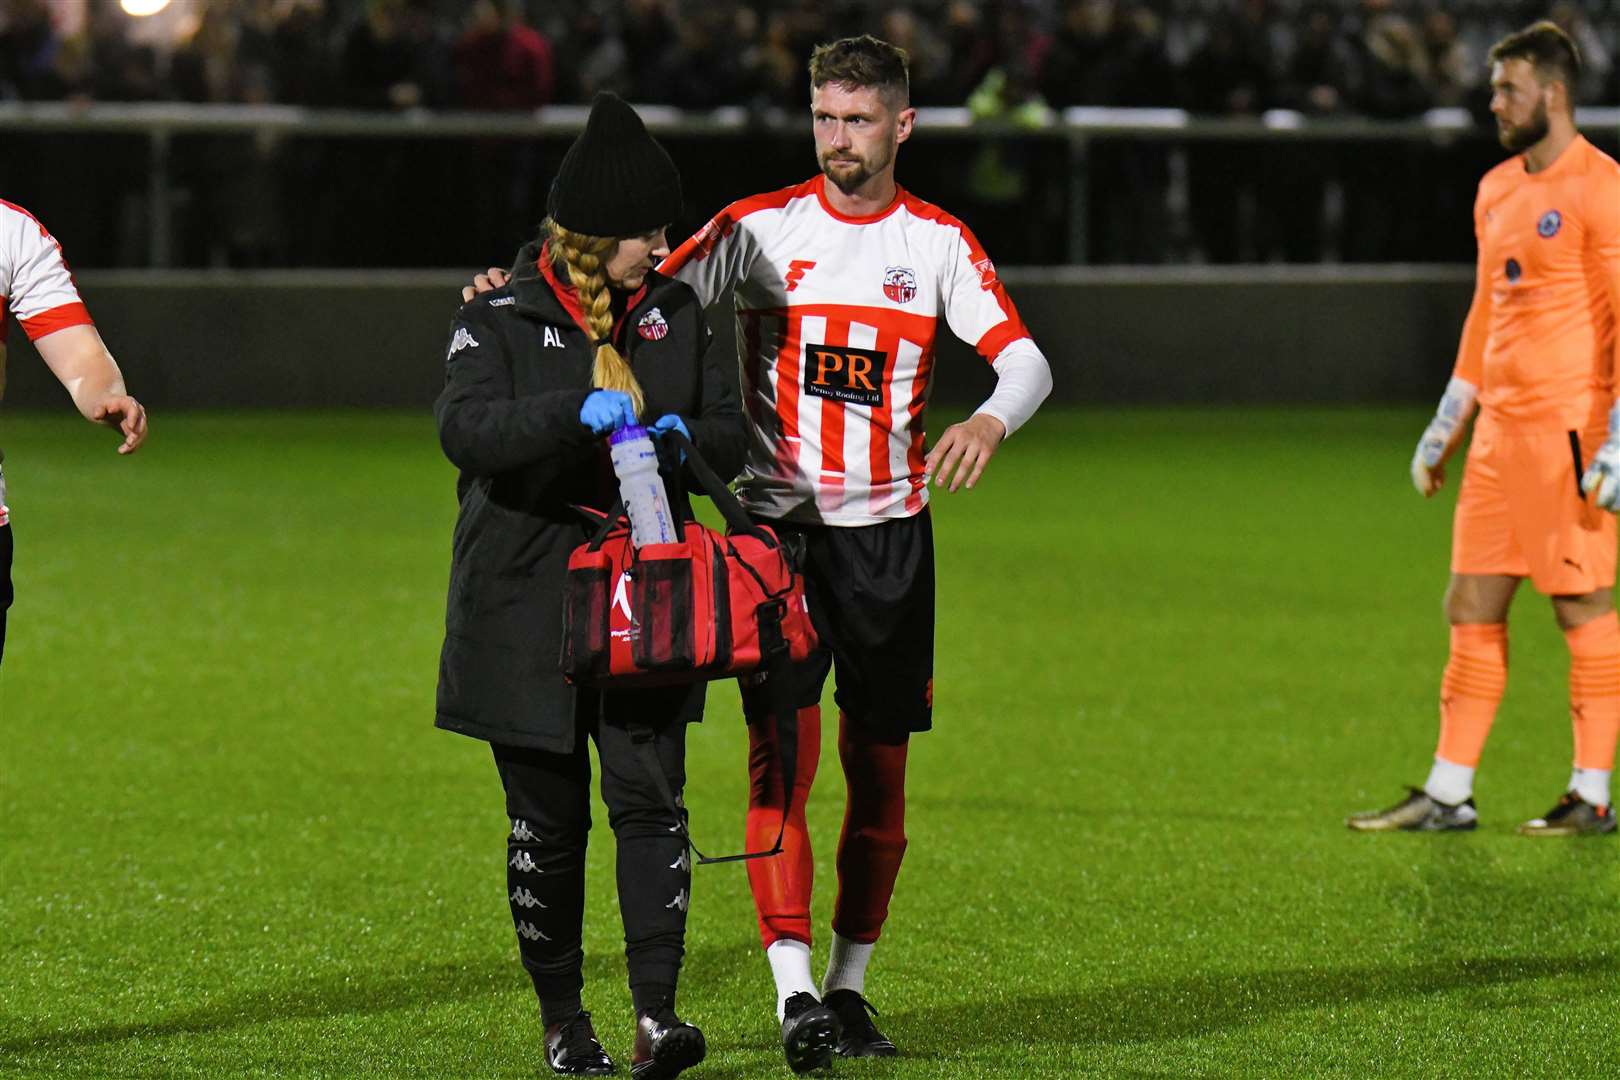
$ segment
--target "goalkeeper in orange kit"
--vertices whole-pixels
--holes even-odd
[[[1450,584],[1445,597],[1451,644],[1440,695],[1440,736],[1429,778],[1403,801],[1384,811],[1352,816],[1347,824],[1357,830],[1465,830],[1475,828],[1474,775],[1507,680],[1507,611],[1524,578],[1549,597],[1570,649],[1570,703],[1574,733],[1574,767],[1568,789],[1549,812],[1519,827],[1527,835],[1564,836],[1612,833],[1617,825],[1609,786],[1620,723],[1620,627],[1613,601],[1617,557],[1615,516],[1620,506],[1620,407],[1615,406],[1616,320],[1620,313],[1620,166],[1576,132],[1573,111],[1580,57],[1572,41],[1551,22],[1540,22],[1501,40],[1491,51],[1492,108],[1502,146],[1516,153],[1481,179],[1474,211],[1478,251],[1476,286],[1452,380],[1412,459],[1412,480],[1425,497],[1441,488],[1444,462],[1459,443],[1476,405],[1479,410],[1455,512]]]

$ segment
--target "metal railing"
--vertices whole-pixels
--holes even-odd
[[[395,113],[308,109],[288,106],[200,105],[167,103],[96,104],[4,102],[0,104],[0,133],[81,135],[91,133],[145,136],[150,148],[146,185],[149,262],[159,268],[172,265],[171,143],[175,137],[189,135],[261,135],[323,139],[514,139],[569,136],[583,128],[589,107],[578,105],[551,106],[529,113],[407,110]],[[1441,145],[1480,133],[1480,127],[1465,109],[1438,109],[1408,121],[1313,117],[1278,109],[1250,118],[1205,117],[1177,109],[1118,109],[1073,107],[1033,124],[975,120],[966,108],[919,108],[916,128],[920,137],[955,139],[1006,137],[1063,141],[1068,147],[1069,254],[1071,262],[1084,262],[1087,249],[1087,149],[1099,138],[1164,142],[1417,142]],[[666,135],[803,137],[809,134],[805,116],[776,109],[760,113],[736,106],[699,114],[656,105],[636,106],[651,130]],[[1583,130],[1620,132],[1620,107],[1583,108],[1576,117]]]

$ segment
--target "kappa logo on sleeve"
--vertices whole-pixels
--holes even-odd
[[[463,349],[470,347],[478,347],[479,343],[465,326],[456,326],[447,354],[447,360]]]
[[[877,350],[825,345],[810,345],[804,349],[804,374],[802,385],[807,394],[846,403],[880,407],[884,402],[883,390],[889,357],[887,353]]]

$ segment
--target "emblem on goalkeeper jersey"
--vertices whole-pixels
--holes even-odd
[[[913,269],[902,267],[888,267],[885,271],[883,282],[883,291],[890,300],[900,304],[908,303],[915,298],[917,291],[917,280]]]
[[[1552,238],[1558,233],[1561,227],[1561,216],[1558,210],[1549,210],[1541,216],[1538,222],[1537,231],[1542,238]]]
[[[810,345],[804,349],[805,372],[802,383],[805,393],[842,402],[877,407],[883,404],[883,392],[888,354],[882,351],[829,345]]]
[[[646,340],[653,341],[661,340],[669,333],[669,325],[656,306],[640,319],[637,325],[637,333]]]

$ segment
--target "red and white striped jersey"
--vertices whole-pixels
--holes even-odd
[[[81,300],[59,244],[36,218],[19,206],[0,200],[0,391],[4,385],[4,340],[7,315],[14,315],[31,341],[73,325],[91,324],[92,320]]]
[[[1029,335],[976,238],[961,221],[901,189],[887,211],[857,219],[839,213],[827,202],[821,175],[803,184],[732,203],[664,261],[660,270],[692,286],[706,306],[733,285],[745,407],[754,436],[740,481],[742,499],[751,511],[776,519],[855,526],[916,515],[927,503],[923,420],[931,385],[939,320],[988,360]]]

